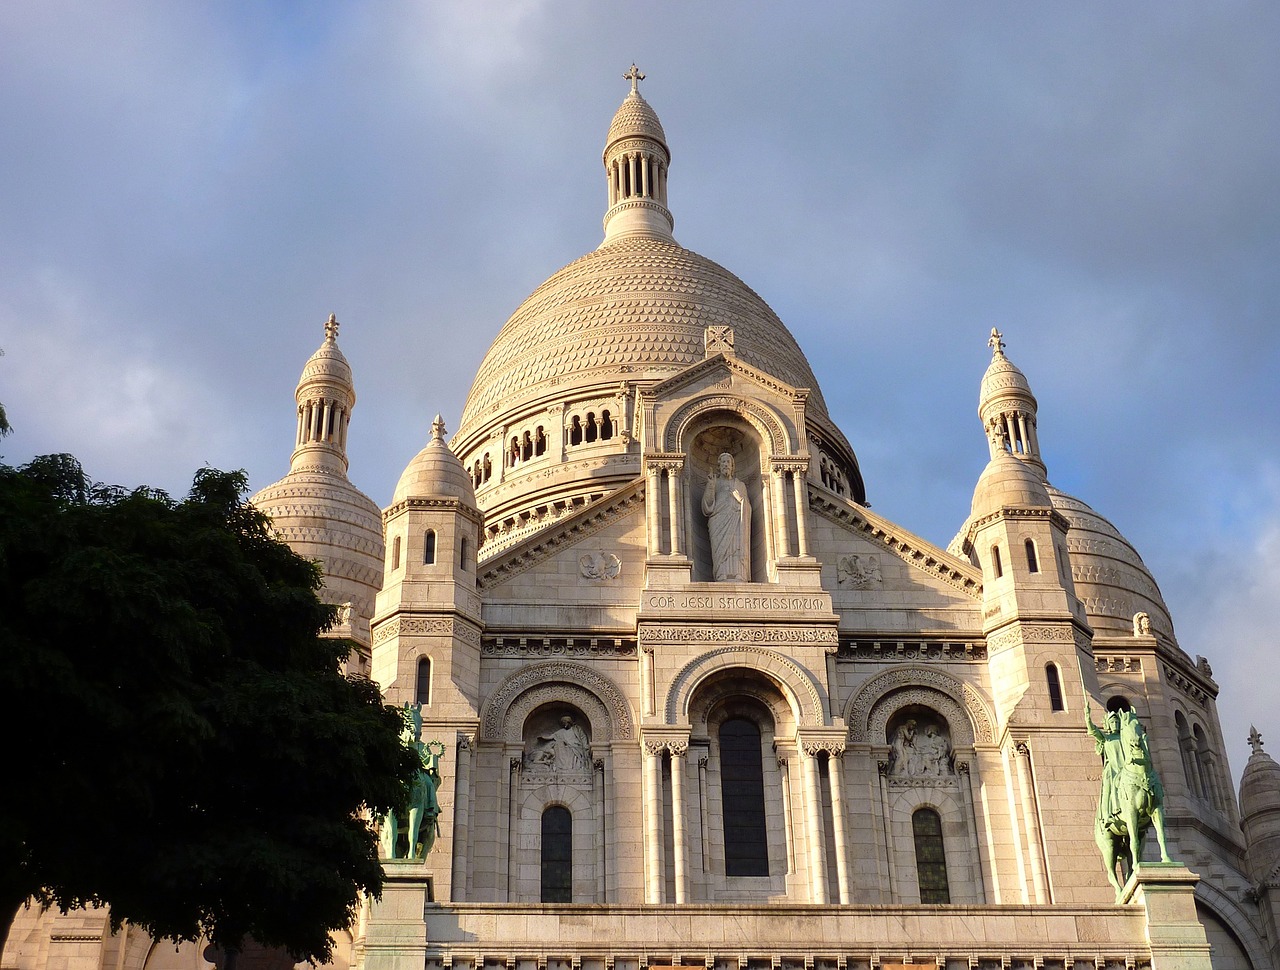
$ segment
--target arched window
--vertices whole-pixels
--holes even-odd
[[[433,565],[436,561],[436,551],[437,539],[435,530],[428,529],[425,533],[424,538],[424,545],[423,562],[427,565]]]
[[[487,482],[491,477],[492,467],[489,455],[486,453],[483,460],[483,481]]]
[[[942,828],[939,814],[931,808],[919,808],[912,814],[912,824],[921,904],[945,904],[950,902]]]
[[[464,570],[467,569],[469,558],[468,539],[464,536],[459,539],[459,567]]]
[[[570,445],[576,445],[581,444],[583,439],[583,432],[580,417],[574,414],[571,423],[569,435]]]
[[[1065,706],[1059,670],[1055,663],[1046,663],[1045,669],[1047,684],[1052,711],[1065,711]]]
[[[1186,719],[1181,711],[1175,711],[1175,722],[1184,774],[1188,786],[1195,797],[1203,797],[1200,787],[1200,782],[1196,765],[1195,743]]]
[[[992,570],[995,578],[1000,578],[1003,574],[999,545],[992,545],[991,550]]]
[[[1113,695],[1107,702],[1106,707],[1107,711],[1130,711],[1132,708],[1127,698],[1121,695]]]
[[[534,452],[535,456],[541,456],[546,452],[547,440],[543,426],[536,426],[534,441]]]
[[[1028,567],[1030,573],[1039,573],[1039,565],[1035,543],[1033,539],[1027,538],[1025,541],[1025,548]]]
[[[541,819],[541,903],[572,903],[572,817],[568,809],[561,806],[551,806],[543,811]]]
[[[755,722],[742,718],[733,718],[722,723],[719,734],[726,876],[769,876],[761,736],[760,729]]]
[[[533,455],[533,442],[531,433],[527,431],[523,433],[521,452],[521,459],[525,461],[529,460]]]
[[[431,673],[431,663],[429,658],[423,656],[417,661],[415,691],[415,703],[426,705],[430,703]]]
[[[401,538],[398,536],[393,539],[392,554],[392,569],[398,569],[400,565],[401,547]]]
[[[513,436],[510,442],[510,446],[508,452],[508,467],[514,467],[519,463],[520,452],[519,437]]]
[[[595,416],[593,412],[589,412],[587,416],[585,432],[585,441],[589,443],[597,440],[598,426],[597,427]]]
[[[611,439],[613,435],[613,425],[609,410],[602,411],[600,426],[600,440],[607,440]]]

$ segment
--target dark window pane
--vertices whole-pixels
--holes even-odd
[[[756,724],[743,718],[724,721],[719,734],[725,843],[726,874],[730,876],[765,876],[769,875],[760,730]]]
[[[541,822],[541,902],[572,902],[572,820],[570,812],[565,807],[551,806],[543,812]]]
[[[424,657],[419,659],[417,666],[417,670],[415,694],[415,702],[419,704],[430,704],[431,667],[430,660]]]
[[[1046,676],[1052,711],[1064,711],[1065,707],[1058,669],[1053,663],[1046,664]]]
[[[913,813],[912,821],[919,883],[922,904],[950,903],[941,821],[938,813],[932,809],[922,808]]]

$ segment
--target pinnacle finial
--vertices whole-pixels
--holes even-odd
[[[1263,753],[1263,747],[1262,736],[1257,730],[1255,726],[1251,724],[1251,728],[1248,740],[1253,750],[1253,754],[1258,754]]]
[[[433,440],[443,440],[446,433],[445,424],[440,414],[437,414],[432,424],[432,436]]]
[[[336,315],[331,313],[324,327],[326,339],[331,340],[336,340],[340,324],[336,319]]]
[[[631,81],[631,92],[638,94],[638,82],[645,79],[646,75],[640,72],[634,61],[628,72],[624,73],[623,78]]]
[[[993,327],[988,342],[988,346],[992,348],[993,353],[993,357],[999,356],[1003,356],[1003,349],[1005,345],[1002,339],[1003,334]]]

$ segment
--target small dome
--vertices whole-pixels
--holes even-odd
[[[304,558],[320,561],[324,575],[324,587],[320,594],[322,601],[337,605],[352,602],[357,638],[368,642],[368,625],[377,592],[382,587],[385,551],[380,508],[354,486],[342,471],[323,464],[296,465],[283,479],[259,491],[249,501],[272,519],[273,532]]]
[[[1248,852],[1249,868],[1255,880],[1262,882],[1276,878],[1280,857],[1280,766],[1262,747],[1262,740],[1255,727],[1251,732],[1250,741],[1254,749],[1243,771],[1239,790],[1241,821],[1249,847]]]
[[[348,406],[354,405],[354,384],[352,370],[347,360],[339,348],[336,341],[338,326],[335,316],[331,314],[325,327],[326,337],[320,347],[308,360],[304,367],[299,381],[298,392],[300,400],[303,395],[303,389],[317,383],[338,387],[347,392],[349,398]]]
[[[971,509],[971,520],[990,514],[1004,507],[1021,508],[1038,508],[1051,507],[1052,503],[1044,485],[1034,470],[1029,465],[1010,454],[1002,452],[991,459],[981,475],[975,488]]]
[[[607,156],[610,146],[621,139],[631,137],[645,138],[657,142],[666,150],[667,145],[663,128],[655,111],[637,90],[632,90],[620,105],[609,127],[604,152]]]
[[[438,414],[433,424],[432,439],[410,462],[401,476],[394,492],[393,505],[410,498],[448,498],[458,500],[470,508],[478,508],[472,481],[462,464],[444,440],[445,431],[443,419]]]
[[[995,397],[1013,392],[1021,392],[1034,400],[1026,376],[1002,352],[996,351],[982,379],[980,387],[980,407]]]
[[[1109,636],[1132,636],[1134,614],[1148,612],[1155,633],[1173,637],[1173,623],[1157,584],[1138,553],[1114,525],[1082,501],[1064,493],[1050,485],[1046,489],[1053,505],[1070,523],[1067,539],[1076,593],[1084,605],[1091,625],[1097,634]]]

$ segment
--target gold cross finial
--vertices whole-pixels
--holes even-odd
[[[628,72],[623,75],[624,79],[630,80],[632,84],[632,93],[638,93],[638,82],[645,79],[646,75],[640,72],[634,61]]]

